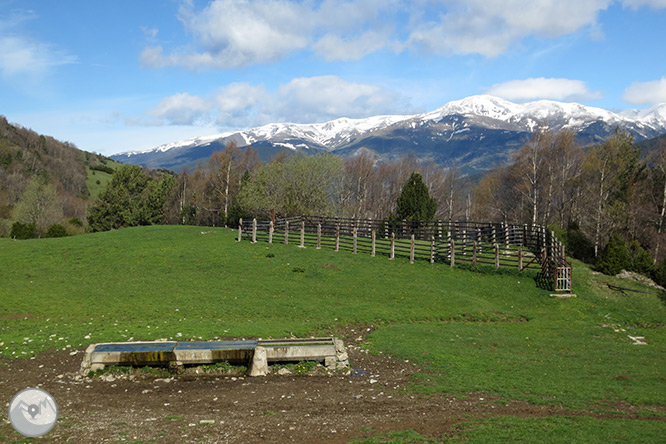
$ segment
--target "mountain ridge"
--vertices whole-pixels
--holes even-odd
[[[321,123],[271,123],[244,131],[228,132],[178,141],[142,151],[129,151],[110,156],[116,160],[157,168],[180,170],[186,166],[194,166],[228,143],[233,141],[240,147],[253,146],[266,158],[284,150],[318,152],[330,152],[346,156],[354,155],[361,150],[372,153],[379,159],[388,160],[413,152],[421,159],[434,161],[444,166],[455,164],[469,170],[482,171],[509,159],[512,152],[519,148],[535,130],[540,128],[557,132],[566,129],[574,130],[582,144],[601,142],[618,128],[628,130],[638,142],[666,133],[666,104],[659,104],[645,110],[629,110],[618,113],[600,108],[573,103],[544,100],[520,104],[489,95],[478,95],[450,102],[433,111],[414,115],[382,115],[359,119],[341,118]]]

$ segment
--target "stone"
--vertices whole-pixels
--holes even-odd
[[[325,365],[328,369],[332,370],[336,368],[337,361],[336,357],[332,356],[328,356],[326,357],[325,358]]]
[[[253,377],[260,376],[264,376],[269,373],[266,349],[261,346],[257,346],[254,351],[254,352],[248,375]]]
[[[277,372],[278,375],[289,375],[293,373],[287,368],[283,367],[284,368],[280,368]]]
[[[345,350],[344,344],[342,340],[336,338],[334,339],[335,347],[337,352],[340,353],[344,352]]]

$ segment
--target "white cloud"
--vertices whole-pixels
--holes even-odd
[[[278,87],[276,91],[269,91],[264,86],[241,82],[230,84],[218,89],[209,98],[180,93],[162,99],[147,115],[161,119],[157,121],[136,117],[126,120],[127,125],[139,125],[152,126],[163,123],[171,125],[207,125],[214,120],[223,129],[242,128],[249,128],[273,122],[283,122],[306,123],[323,122],[341,117],[358,118],[381,114],[391,114],[404,112],[407,107],[402,97],[397,93],[375,85],[349,82],[336,76],[321,76],[319,77],[297,78]]]
[[[595,28],[598,13],[608,7],[613,0],[544,0],[527,2],[520,0],[442,0],[442,12],[439,16],[439,20],[414,24],[408,43],[412,46],[438,54],[465,54],[476,53],[489,57],[495,57],[507,51],[510,46],[529,36],[552,38],[576,32],[587,27]]]
[[[8,18],[0,17],[0,73],[4,78],[11,77],[21,79],[21,76],[41,76],[53,67],[77,62],[76,57],[56,48],[50,44],[32,39],[14,30],[22,24],[37,17],[31,12],[21,12],[14,11]]]
[[[242,82],[236,82],[228,85],[219,89],[215,95],[215,102],[219,113],[217,118],[217,122],[220,126],[236,128],[253,126],[259,123],[265,123],[267,120],[263,110],[266,106],[266,102],[271,100],[270,93],[262,86],[257,86]]]
[[[633,82],[626,90],[622,97],[625,102],[632,104],[652,105],[662,103],[666,103],[666,77],[662,77],[661,79],[653,81],[643,82]]]
[[[386,48],[394,51],[415,50],[442,55],[463,54],[478,54],[488,57],[499,56],[527,37],[554,38],[586,30],[592,37],[602,34],[597,20],[599,13],[618,1],[635,8],[642,6],[663,7],[666,0],[495,0],[307,0],[299,1],[277,0],[214,0],[202,10],[196,10],[192,2],[185,2],[180,10],[179,18],[193,39],[190,45],[177,48],[165,48],[156,44],[145,49],[140,56],[145,67],[183,66],[195,70],[214,68],[227,69],[281,60],[298,51],[310,51],[329,61],[353,61]]]
[[[311,49],[328,60],[355,60],[386,46],[387,40],[385,20],[380,19],[385,11],[392,15],[401,0],[369,0],[361,1],[325,0],[317,5],[311,1],[297,2],[282,0],[216,0],[200,11],[195,11],[190,3],[185,3],[180,10],[179,17],[186,29],[194,38],[192,46],[177,48],[167,51],[160,45],[147,47],[141,54],[141,63],[146,67],[184,66],[193,70],[214,68],[219,69],[235,68],[260,63],[270,63],[284,58],[293,52],[306,49]]]
[[[297,78],[280,87],[276,95],[276,106],[280,115],[290,121],[303,122],[321,122],[341,117],[358,118],[381,114],[391,114],[402,110],[402,98],[396,93],[375,85],[354,83],[346,81],[336,76],[321,76],[306,78]]]
[[[179,93],[163,99],[151,110],[147,114],[161,119],[165,119],[170,125],[196,125],[209,119],[209,113],[212,109],[212,105],[210,101],[201,97],[191,95],[188,93]]]
[[[27,36],[21,29],[23,25],[37,18],[36,14],[30,10],[14,9],[0,16],[0,73],[3,77],[17,79],[21,81],[28,81],[30,77],[38,77],[44,75],[53,67],[77,62],[76,58],[48,43],[33,39]]]
[[[328,61],[351,61],[358,60],[387,46],[388,40],[388,35],[378,32],[368,31],[355,38],[345,40],[341,36],[330,33],[324,36],[313,45],[315,52],[321,55]]]
[[[650,7],[655,9],[666,8],[666,0],[622,0],[622,4],[626,7],[629,7],[633,9],[637,9],[644,6]]]
[[[540,99],[548,99],[562,101],[584,101],[602,98],[601,92],[591,92],[583,81],[560,78],[542,78],[530,78],[522,80],[515,80],[493,85],[486,93],[496,96],[515,101],[522,102]]]
[[[159,33],[159,29],[155,27],[140,26],[141,31],[147,36],[145,37],[147,37],[151,39],[155,39]]]

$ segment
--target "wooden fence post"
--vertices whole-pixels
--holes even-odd
[[[252,233],[252,243],[256,243],[257,226],[257,222],[256,217],[254,220],[253,218]]]
[[[433,264],[434,264],[435,260],[435,235],[431,236],[431,240],[430,259],[430,263]]]
[[[496,242],[494,245],[495,259],[495,267],[498,268],[500,267],[500,263],[499,246]]]
[[[455,246],[454,241],[455,240],[451,239],[449,244],[450,252],[450,266],[452,269],[455,265]]]
[[[415,236],[412,232],[411,236],[410,253],[410,263],[412,264],[414,263],[415,247]]]
[[[521,271],[522,271],[523,267],[523,255],[522,248],[521,246],[518,250],[518,270]]]
[[[472,263],[475,267],[477,263],[477,243],[475,240],[473,243]]]
[[[336,225],[335,238],[335,250],[336,252],[339,251],[340,239],[340,229],[339,225]]]
[[[238,237],[237,241],[240,242],[241,242],[242,238],[242,232],[243,220],[241,217],[239,220]]]
[[[388,239],[389,237],[389,226],[388,221],[386,221],[384,222],[384,226],[385,238]]]
[[[269,238],[268,243],[271,244],[272,244],[273,240],[274,228],[274,224],[272,220],[269,223]]]
[[[316,249],[321,249],[321,240],[322,226],[320,222],[317,227],[317,244]]]
[[[466,245],[467,241],[466,236],[466,229],[463,229],[462,232],[462,243],[463,241],[462,248],[462,254],[465,255],[466,255]]]
[[[305,221],[303,220],[301,221],[300,238],[300,243],[299,247],[301,248],[305,248],[304,242],[305,232]]]
[[[508,224],[505,223],[504,226],[505,244],[506,248],[508,248],[510,244],[510,242],[509,229]]]
[[[284,240],[284,245],[288,245],[289,226],[289,221],[285,221],[285,225]]]
[[[353,254],[357,254],[357,228],[355,227],[354,226],[352,230],[353,238]]]
[[[376,253],[376,233],[374,229],[372,229],[371,232],[372,246],[371,253],[371,257],[375,257]]]
[[[391,233],[390,252],[389,258],[390,260],[394,259],[395,255],[395,232],[393,232]]]

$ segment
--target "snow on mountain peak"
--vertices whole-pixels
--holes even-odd
[[[500,120],[509,120],[511,116],[520,111],[522,106],[498,97],[487,95],[478,95],[465,98],[461,100],[450,102],[444,106],[430,113],[426,113],[423,117],[427,119],[437,119],[445,116],[454,114],[482,116]]]
[[[657,105],[645,110],[628,110],[618,114],[604,109],[572,103],[543,100],[520,104],[490,95],[477,95],[453,101],[434,111],[416,115],[384,115],[358,119],[343,117],[328,122],[307,124],[287,123],[272,123],[244,131],[230,132],[184,140],[159,146],[149,150],[120,153],[129,156],[140,153],[165,151],[175,148],[185,148],[201,145],[225,138],[232,137],[249,145],[257,142],[268,141],[289,145],[291,149],[304,143],[317,145],[321,148],[332,150],[345,145],[357,137],[392,125],[404,121],[410,120],[414,126],[420,121],[441,121],[445,116],[460,115],[468,117],[482,117],[505,122],[531,132],[539,126],[556,130],[563,128],[582,128],[593,122],[602,121],[612,125],[631,125],[650,129],[657,132],[666,130],[666,104]]]

